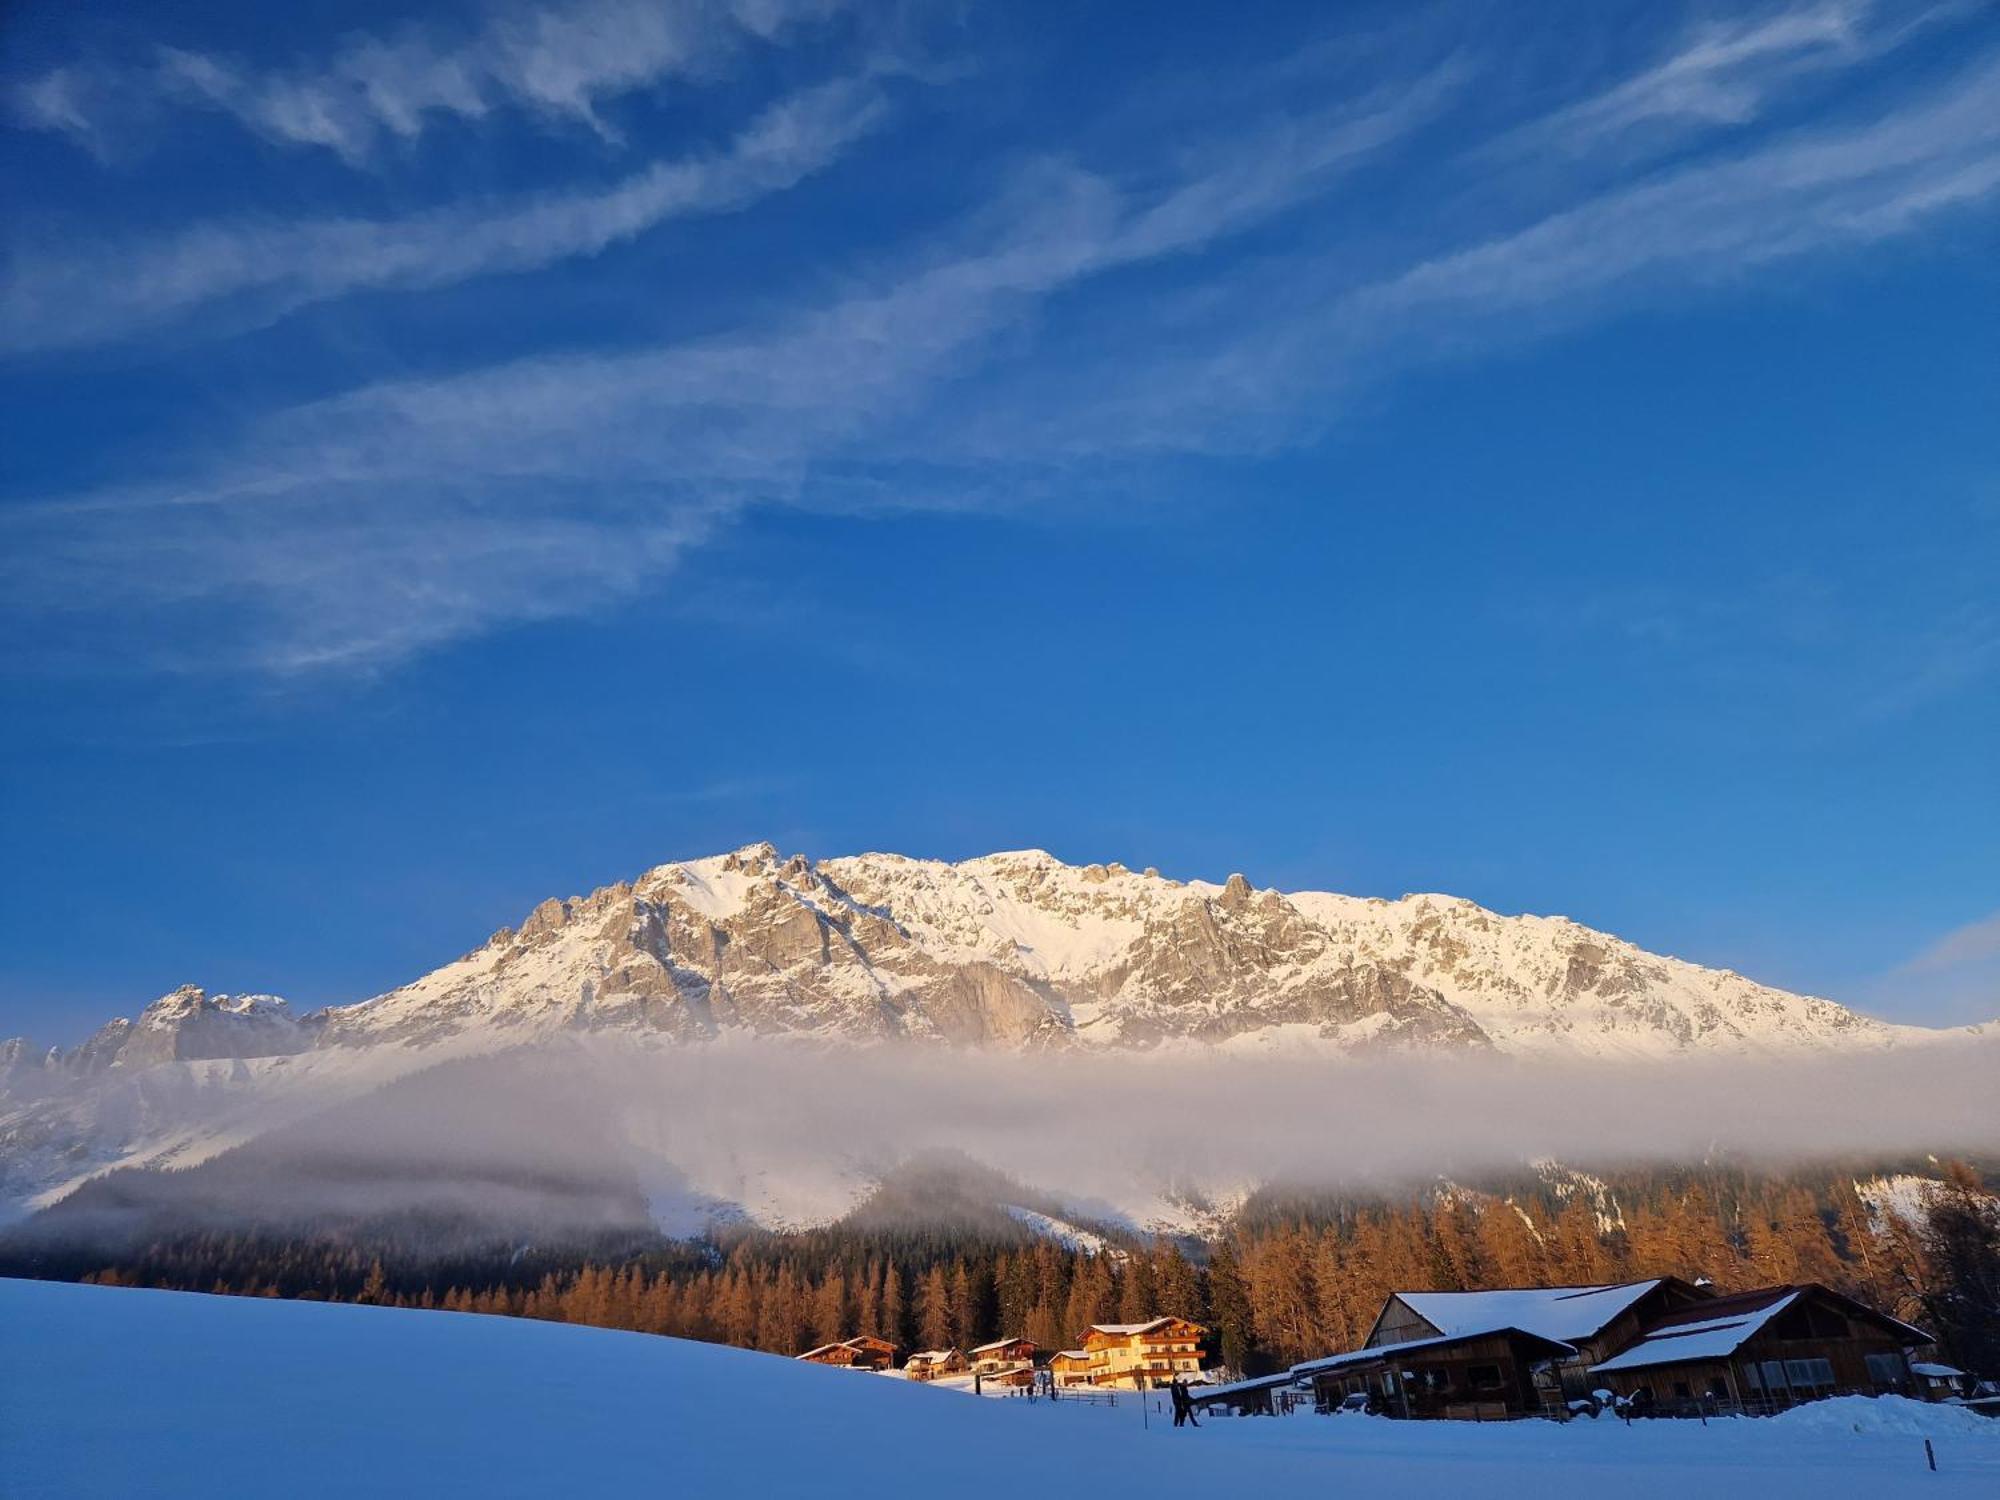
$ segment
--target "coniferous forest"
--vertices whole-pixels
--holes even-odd
[[[0,1274],[531,1317],[712,1341],[788,1355],[865,1331],[905,1348],[962,1347],[1017,1333],[1048,1349],[1073,1345],[1086,1325],[1175,1312],[1208,1325],[1220,1361],[1251,1373],[1359,1344],[1390,1290],[1594,1283],[1668,1274],[1734,1288],[1817,1280],[1936,1332],[1947,1356],[1971,1369],[2000,1368],[2000,1222],[1988,1184],[1971,1165],[1946,1163],[1916,1205],[1891,1213],[1863,1198],[1853,1171],[1652,1170],[1466,1187],[1432,1185],[1402,1196],[1261,1191],[1212,1240],[1116,1236],[1087,1248],[1034,1234],[1004,1214],[959,1208],[928,1224],[905,1203],[873,1203],[835,1226],[785,1234],[737,1224],[692,1241],[626,1231],[525,1242],[466,1234],[463,1226],[404,1213],[380,1222],[361,1216],[223,1228],[164,1225],[112,1248],[19,1235],[0,1245]]]

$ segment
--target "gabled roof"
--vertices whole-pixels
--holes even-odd
[[[1157,1317],[1142,1323],[1093,1324],[1088,1331],[1119,1337],[1127,1337],[1146,1334],[1173,1323],[1187,1323],[1191,1326],[1197,1326],[1187,1319],[1169,1315]]]
[[[1665,1318],[1648,1329],[1638,1342],[1621,1353],[1592,1367],[1601,1373],[1728,1357],[1798,1299],[1802,1289],[1786,1286],[1723,1297]]]
[[[1510,1327],[1560,1341],[1569,1342],[1591,1338],[1661,1284],[1661,1278],[1618,1284],[1544,1288],[1520,1288],[1486,1291],[1398,1292],[1394,1296],[1445,1336],[1495,1331]]]
[[[977,1346],[968,1352],[972,1354],[978,1354],[1007,1347],[1018,1344],[1031,1343],[1027,1339],[1019,1337],[1007,1337]]]
[[[1567,1342],[1551,1339],[1528,1330],[1510,1326],[1502,1328],[1481,1328],[1468,1332],[1364,1348],[1295,1364],[1288,1373],[1295,1378],[1350,1366],[1364,1365],[1371,1362],[1397,1362],[1414,1353],[1432,1351],[1497,1335],[1509,1335],[1529,1345],[1534,1352],[1548,1358],[1574,1357],[1578,1351]]]
[[[835,1350],[846,1350],[853,1352],[850,1344],[842,1342],[821,1345],[795,1357],[801,1360],[810,1360]]]
[[[1732,1355],[1782,1312],[1807,1298],[1829,1301],[1848,1314],[1896,1331],[1910,1344],[1930,1342],[1931,1334],[1815,1283],[1773,1286],[1711,1299],[1695,1306],[1680,1309],[1652,1324],[1638,1343],[1593,1368],[1598,1372],[1636,1369],[1726,1357]]]

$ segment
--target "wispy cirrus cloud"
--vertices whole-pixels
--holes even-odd
[[[1976,1024],[2000,1021],[2000,910],[1947,931],[1894,968],[1861,984],[1860,989],[1872,1006],[1885,1015],[1925,1015],[1940,1024]]]
[[[393,33],[352,35],[329,57],[287,69],[259,69],[220,54],[164,47],[145,65],[78,63],[51,71],[15,90],[16,115],[25,123],[100,145],[142,110],[193,106],[221,112],[268,141],[285,146],[326,148],[350,163],[364,162],[385,139],[413,140],[441,119],[478,120],[505,109],[584,126],[610,138],[617,132],[599,113],[603,102],[664,79],[713,77],[747,44],[776,41],[844,9],[844,0],[575,0],[559,7],[501,4],[475,29],[461,35],[412,25]]]
[[[816,466],[909,411],[974,357],[984,341],[1058,290],[1125,268],[1196,253],[1322,192],[1431,117],[1452,83],[1442,75],[1368,107],[1339,107],[1184,153],[1179,175],[1136,188],[1054,161],[1026,171],[950,245],[883,288],[862,291],[763,330],[636,353],[531,359],[443,379],[386,383],[277,414],[216,468],[190,480],[13,509],[0,522],[12,545],[0,563],[0,600],[82,626],[80,602],[116,592],[142,609],[221,610],[237,627],[206,642],[234,664],[284,674],[329,667],[372,668],[503,623],[587,610],[662,575],[744,505],[805,499]]]
[[[1882,8],[1874,0],[1825,0],[1815,3],[1700,23],[1658,62],[1607,89],[1558,110],[1516,133],[1511,144],[1581,150],[1642,126],[1743,123],[1756,117],[1779,90],[1801,75],[1837,68],[1891,47],[1907,33],[1911,18],[1876,25]],[[1917,16],[1937,15],[1946,7],[1927,6]]]
[[[478,276],[535,269],[569,257],[592,256],[674,219],[730,212],[794,185],[831,164],[884,119],[888,103],[872,79],[842,79],[802,92],[768,107],[722,151],[653,164],[602,188],[544,193],[511,200],[453,204],[397,219],[325,219],[287,222],[247,221],[200,225],[159,240],[89,249],[67,244],[16,257],[0,294],[0,346],[23,350],[94,343],[125,337],[223,303],[241,321],[264,322],[305,305],[359,290],[415,290],[449,285]]]
[[[1949,931],[1913,957],[1904,967],[1915,972],[1928,972],[1949,969],[1980,962],[2000,960],[2000,911]]]
[[[1346,238],[1331,195],[1351,172],[1385,161],[1459,97],[1455,70],[1402,80],[1386,97],[1254,122],[1206,121],[1206,133],[1112,172],[1045,155],[1020,166],[988,206],[878,268],[858,289],[702,341],[617,353],[569,352],[431,379],[387,381],[272,415],[184,480],[21,507],[5,520],[0,596],[10,610],[76,622],[78,601],[119,596],[138,612],[213,619],[202,641],[211,662],[286,675],[327,666],[376,667],[516,621],[586,611],[651,585],[748,506],[1003,505],[1021,477],[1082,463],[1128,465],[1164,453],[1252,451],[1311,439],[1341,410],[1342,397],[1425,361],[1465,358],[1631,304],[1749,280],[1773,266],[1903,237],[2000,191],[2000,59],[1985,56],[1943,86],[1906,89],[1863,118],[1839,117],[1604,189],[1581,183],[1552,205],[1540,170],[1529,194],[1486,193],[1474,213],[1431,215],[1411,230]],[[1313,253],[1249,259],[1214,252],[1251,231],[1315,207]],[[1145,274],[1148,295],[1080,308],[1076,289]],[[1431,170],[1440,202],[1458,202],[1477,143]],[[1028,361],[1022,350],[1058,341],[1063,357]]]
[[[1574,193],[1555,209],[1430,250],[1413,244],[1402,262],[1356,270],[1332,255],[1297,255],[1198,281],[1147,318],[1171,321],[1176,335],[1158,357],[1107,361],[1081,354],[1073,368],[992,400],[957,436],[961,456],[988,463],[1033,441],[1069,460],[1094,460],[1120,454],[1263,451],[1310,439],[1338,417],[1344,398],[1418,365],[1474,358],[1647,302],[1747,283],[1770,267],[1891,241],[2000,194],[2000,116],[1989,105],[2000,85],[2000,57],[1988,55],[1941,88],[1903,99],[1871,120],[1807,127],[1600,190]],[[1081,345],[1131,352],[1126,339],[1145,335],[1123,327],[1095,330]]]

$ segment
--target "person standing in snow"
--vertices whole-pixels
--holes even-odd
[[[1168,1383],[1174,1410],[1174,1426],[1179,1427],[1184,1424],[1195,1427],[1200,1426],[1194,1415],[1191,1396],[1185,1382],[1177,1376]]]

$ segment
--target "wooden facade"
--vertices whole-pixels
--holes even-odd
[[[968,1358],[971,1371],[980,1378],[982,1385],[1018,1388],[1030,1386],[1034,1382],[1037,1345],[1024,1338],[1006,1338],[969,1350]]]
[[[1538,1288],[1510,1288],[1476,1292],[1399,1292],[1388,1296],[1363,1346],[1382,1347],[1404,1342],[1515,1326],[1571,1346],[1575,1353],[1536,1364],[1537,1385],[1544,1405],[1555,1410],[1565,1401],[1585,1396],[1592,1387],[1591,1366],[1634,1344],[1652,1322],[1713,1298],[1713,1289],[1669,1276],[1619,1284]]]
[[[886,1339],[870,1335],[861,1335],[843,1342],[857,1352],[857,1365],[873,1370],[886,1370],[896,1367],[898,1347]]]
[[[1909,1352],[1930,1343],[1929,1334],[1817,1284],[1797,1284],[1719,1297],[1653,1322],[1632,1346],[1594,1366],[1593,1377],[1621,1397],[1641,1396],[1657,1410],[1675,1410],[1722,1407],[1769,1412],[1835,1394],[1919,1393],[1909,1368]]]
[[[888,1341],[875,1336],[863,1335],[836,1343],[823,1345],[797,1356],[802,1361],[842,1368],[857,1368],[875,1371],[891,1369],[895,1366],[896,1347]]]
[[[845,1342],[820,1346],[796,1357],[801,1361],[841,1368],[851,1368],[860,1364],[861,1354]]]
[[[1332,1410],[1350,1395],[1368,1393],[1383,1412],[1397,1417],[1496,1420],[1542,1412],[1545,1403],[1537,1378],[1537,1368],[1575,1355],[1572,1346],[1512,1327],[1460,1335],[1401,1340],[1294,1366],[1290,1375],[1310,1378],[1321,1410]]]
[[[915,1381],[930,1381],[945,1375],[965,1373],[967,1366],[965,1356],[957,1349],[924,1351],[912,1355],[904,1367],[906,1378]]]

